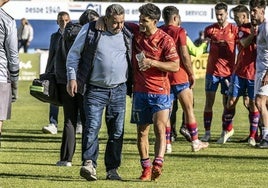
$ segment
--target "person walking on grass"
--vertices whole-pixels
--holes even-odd
[[[255,99],[255,103],[260,113],[260,116],[262,120],[263,126],[262,134],[262,138],[260,142],[257,146],[259,148],[268,148],[268,111],[267,109],[268,95],[268,42],[267,38],[268,32],[268,23],[265,17],[265,11],[267,4],[267,0],[249,0],[249,6],[251,19],[251,23],[253,26],[257,35],[256,43],[257,47],[256,67],[255,80],[254,91]]]
[[[193,89],[195,81],[193,70],[191,64],[191,59],[188,50],[186,41],[187,41],[186,31],[182,27],[178,27],[180,22],[179,15],[179,11],[176,7],[172,6],[168,6],[163,9],[162,14],[163,20],[164,18],[165,25],[161,26],[160,28],[171,36],[174,40],[176,47],[178,53],[180,57],[180,67],[179,71],[173,73],[173,72],[169,73],[169,78],[171,86],[171,99],[175,100],[179,100],[183,110],[185,116],[184,117],[185,121],[184,122],[191,136],[192,145],[192,151],[195,152],[208,147],[209,143],[200,141],[198,137],[198,128],[196,120],[194,113],[193,100]]]
[[[45,72],[48,73],[54,73],[55,71],[57,49],[59,45],[59,40],[62,36],[64,31],[64,29],[67,23],[70,22],[70,17],[68,13],[64,11],[60,12],[59,12],[57,16],[57,20],[56,20],[59,27],[59,29],[54,33],[50,36],[50,42],[48,56],[46,68]],[[48,125],[43,127],[42,130],[43,133],[52,134],[57,134],[58,130],[58,119],[59,107],[52,104],[50,104],[49,107],[49,123]]]
[[[67,90],[69,95],[73,96],[80,92],[84,93],[84,106],[86,118],[86,123],[83,132],[84,136],[82,144],[82,166],[80,170],[80,175],[88,181],[93,181],[97,180],[97,161],[99,153],[99,142],[98,138],[100,129],[102,124],[102,117],[104,109],[106,108],[105,115],[108,137],[104,158],[107,176],[106,179],[111,180],[120,180],[122,179],[118,173],[118,169],[121,163],[124,129],[124,124],[126,108],[126,99],[127,89],[126,82],[128,78],[128,70],[130,70],[132,35],[124,26],[125,14],[124,8],[118,4],[113,4],[107,7],[104,19],[105,27],[108,31],[95,30],[96,21],[85,25],[82,28],[70,50],[67,57],[67,75],[68,79]],[[86,86],[86,90],[84,92],[84,82]]]
[[[140,14],[139,19],[139,25],[132,23],[126,23],[126,26],[130,27],[134,35],[133,52],[133,74],[134,78],[132,108],[131,123],[135,123],[137,126],[137,143],[142,171],[140,178],[143,181],[156,180],[161,176],[163,167],[166,144],[166,127],[169,117],[169,111],[171,107],[170,92],[170,86],[168,76],[168,72],[175,72],[179,70],[179,57],[176,50],[176,46],[172,38],[156,26],[161,16],[160,8],[151,3],[143,4],[139,9]],[[149,154],[149,136],[150,124],[153,124],[154,134],[155,134],[154,153],[154,157],[152,165]]]
[[[222,102],[223,108],[223,113],[222,118],[227,119],[222,125],[222,132],[220,137],[217,142],[219,144],[223,144],[234,134],[234,130],[232,125],[232,121],[229,117],[234,115],[235,111],[232,109],[230,110],[226,109],[227,96],[228,88],[227,82],[229,82],[232,71],[235,64],[235,60],[236,52],[235,54],[237,34],[238,27],[232,24],[227,21],[228,15],[228,8],[227,4],[223,2],[220,2],[215,5],[215,11],[217,22],[205,28],[205,37],[210,41],[210,45],[208,61],[206,70],[205,87],[205,104],[203,116],[204,121],[205,135],[200,139],[203,141],[209,141],[211,137],[211,128],[213,113],[213,107],[215,100],[216,94],[219,84],[221,85]]]
[[[98,15],[99,14],[92,10],[87,10],[80,16],[79,21],[81,20],[81,22],[75,24],[71,22],[66,23],[64,30],[63,36],[59,40],[59,46],[57,51],[55,68],[56,78],[58,86],[60,93],[60,98],[62,102],[63,106],[64,116],[64,127],[62,137],[61,151],[60,156],[60,160],[55,164],[58,166],[71,166],[72,159],[75,151],[76,145],[76,130],[78,123],[77,123],[80,118],[81,122],[83,128],[85,125],[85,118],[83,97],[83,93],[77,93],[71,97],[66,89],[67,85],[67,72],[66,63],[67,55],[74,42],[75,39],[78,35],[81,29],[82,25],[95,20],[98,19]],[[97,16],[90,17],[91,13]],[[82,132],[82,139],[84,138],[84,134]],[[84,151],[84,147],[82,147],[82,152]],[[78,115],[80,116],[78,119]]]
[[[2,9],[1,7],[10,0],[0,0],[0,148],[1,146],[1,142],[2,130],[3,122],[11,118],[11,102],[15,102],[17,98],[18,81],[19,71],[18,43],[17,42],[17,30],[15,20]]]

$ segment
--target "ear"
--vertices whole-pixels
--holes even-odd
[[[108,20],[107,16],[104,16],[103,18],[105,25],[107,24]]]
[[[179,20],[178,16],[174,15],[173,17],[173,21],[176,22],[177,20],[178,18]]]

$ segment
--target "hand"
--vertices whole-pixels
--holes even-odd
[[[194,74],[193,74],[189,75],[189,77],[190,89],[193,89],[195,84],[195,79]]]
[[[18,90],[18,81],[13,81],[12,83],[11,81],[11,85],[12,97],[12,102],[15,102],[17,100]]]
[[[252,25],[251,28],[251,34],[255,35],[256,36],[258,32],[258,25]]]
[[[77,81],[75,80],[72,80],[68,81],[68,82],[66,86],[66,89],[68,93],[71,97],[74,97],[77,92]]]
[[[138,61],[138,64],[140,71],[145,71],[150,68],[151,68],[152,64],[153,64],[153,60],[148,58],[144,58],[140,61]]]

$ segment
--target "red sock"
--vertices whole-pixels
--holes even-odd
[[[166,127],[166,144],[170,144],[171,142],[171,127]]]
[[[149,158],[145,159],[141,159],[140,161],[142,168],[146,168],[151,167],[151,163]]]
[[[193,141],[197,139],[198,139],[198,134],[197,123],[196,122],[194,123],[186,124],[186,126],[188,129],[190,133],[192,140]]]
[[[153,162],[153,165],[157,165],[161,167],[163,166],[164,158],[159,156],[155,158]]]
[[[222,116],[222,129],[227,131],[231,131],[233,128],[233,123],[232,125],[234,114],[235,116],[235,109],[225,109]]]
[[[255,138],[258,128],[259,119],[260,115],[258,111],[254,112],[250,112],[249,116],[250,122],[250,135],[248,136]]]

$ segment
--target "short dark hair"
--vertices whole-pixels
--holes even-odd
[[[61,17],[65,15],[69,16],[69,13],[65,11],[60,11],[57,16],[57,17]]]
[[[105,16],[108,18],[109,18],[115,15],[121,15],[125,14],[125,10],[124,9],[121,5],[117,4],[112,4],[108,6],[106,10]]]
[[[237,7],[232,8],[232,11],[235,13],[246,13],[248,19],[249,17],[249,13],[250,15],[249,9],[244,5],[240,4],[240,5],[235,6]]]
[[[139,9],[140,14],[144,15],[150,18],[151,19],[156,19],[158,21],[160,20],[161,14],[161,10],[155,5],[151,3],[147,3],[147,4],[141,6]]]
[[[95,20],[99,18],[99,14],[94,10],[90,9],[86,9],[88,10],[85,10],[82,14],[79,19],[79,23],[82,25],[86,24],[87,23]]]
[[[250,0],[249,3],[250,8],[251,7],[264,8],[265,9],[267,5],[267,1],[265,0]]]
[[[228,5],[227,4],[223,2],[220,2],[215,5],[215,10],[221,10],[224,9],[227,13],[228,7]]]
[[[172,20],[172,16],[175,15],[179,15],[179,10],[174,6],[166,6],[162,11],[162,17],[164,20],[164,22],[168,22],[171,18]]]

